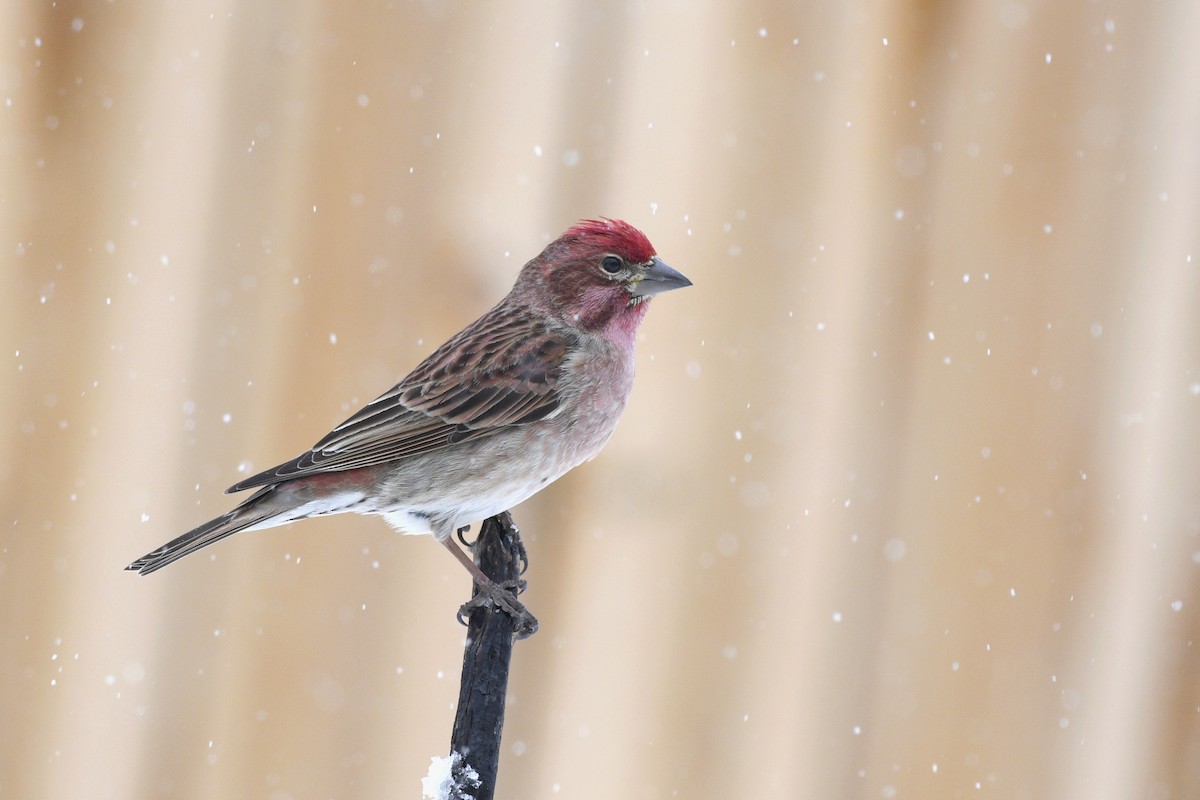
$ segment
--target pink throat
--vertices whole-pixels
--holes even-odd
[[[611,340],[623,343],[628,343],[631,347],[634,343],[637,331],[643,319],[650,301],[647,297],[632,308],[627,307],[622,309],[613,319],[608,326],[608,335]]]
[[[644,300],[633,306],[629,306],[630,296],[625,290],[616,290],[608,286],[592,288],[584,292],[580,306],[580,322],[587,328],[595,331],[614,343],[632,345],[638,328],[646,312],[648,300]]]

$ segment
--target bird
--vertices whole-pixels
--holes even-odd
[[[536,627],[536,622],[508,590],[492,581],[455,542],[451,534],[521,503],[577,466],[595,457],[612,435],[634,385],[635,337],[653,296],[692,285],[687,277],[662,260],[643,231],[624,221],[600,217],[578,221],[522,267],[511,290],[498,304],[437,348],[409,374],[336,427],[302,455],[232,484],[227,493],[255,490],[232,510],[195,528],[130,563],[126,568],[145,576],[236,533],[271,528],[311,517],[343,513],[380,514],[391,527],[404,534],[429,534],[446,547],[473,577],[480,598]]]

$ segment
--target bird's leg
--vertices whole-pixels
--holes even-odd
[[[526,638],[537,631],[539,624],[537,620],[514,596],[524,590],[525,581],[520,580],[504,585],[498,584],[485,574],[468,554],[461,549],[451,538],[447,538],[442,543],[463,565],[474,578],[477,593],[459,609],[460,617],[465,616],[475,607],[490,605],[502,610],[514,619],[516,623],[515,635],[519,639]]]

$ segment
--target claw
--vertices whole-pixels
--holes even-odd
[[[515,539],[519,563],[519,574],[524,575],[529,566],[529,560],[527,551],[518,534]],[[521,591],[525,590],[522,587]]]
[[[512,534],[511,539],[512,543],[515,547],[519,564],[519,574],[524,575],[529,566],[529,562],[528,553],[521,537],[519,528],[515,524],[511,524],[511,531]]]
[[[480,608],[491,608],[509,615],[515,622],[514,636],[518,639],[524,639],[536,633],[539,627],[538,621],[510,592],[515,591],[519,593],[524,591],[526,582],[521,580],[501,584],[492,584],[485,586],[477,586],[478,590],[469,601],[463,604],[458,611],[457,615],[460,622],[465,625],[464,617],[469,617],[474,610]]]
[[[474,541],[467,541],[464,534],[470,531],[471,526],[468,524],[456,530],[456,537],[462,545],[470,549],[474,547]]]

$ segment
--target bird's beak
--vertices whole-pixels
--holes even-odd
[[[654,256],[649,267],[645,272],[641,273],[640,280],[636,285],[631,287],[632,294],[636,298],[651,296],[693,285],[687,277],[664,262],[658,256]]]

